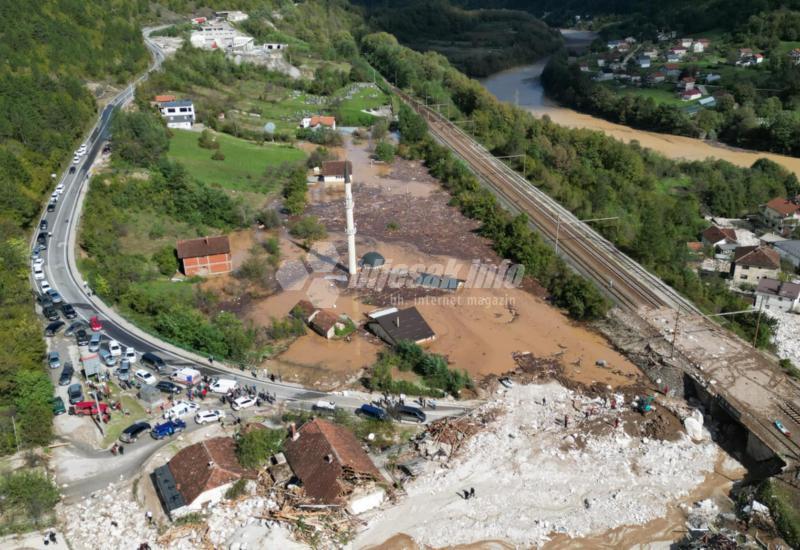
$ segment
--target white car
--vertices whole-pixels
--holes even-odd
[[[56,187],[55,189],[55,193],[59,195],[64,192],[65,186],[63,183],[59,183]]]
[[[257,405],[257,399],[253,397],[245,396],[241,396],[233,401],[231,405],[232,409],[237,411]]]
[[[43,293],[47,293],[47,291],[51,289],[51,287],[48,281],[44,279],[42,279],[40,284],[40,288],[42,292]]]
[[[158,381],[154,375],[148,371],[143,369],[138,369],[134,374],[135,378],[142,382],[143,384],[150,385],[155,385]]]
[[[212,393],[226,394],[230,391],[236,388],[238,384],[235,380],[227,379],[218,379],[210,384],[209,389]]]
[[[170,419],[183,418],[183,417],[195,414],[199,410],[199,406],[197,403],[188,401],[180,400],[175,403],[171,408],[166,410],[163,414],[164,419]]]
[[[57,202],[59,197],[59,192],[57,191],[53,191],[55,192],[51,193],[51,199],[53,202]]]
[[[45,283],[44,279],[45,275],[41,264],[34,264],[33,267],[33,275],[35,280],[41,280]]]
[[[126,347],[124,351],[123,358],[129,361],[131,364],[135,364],[137,361],[137,354],[136,350],[132,347]]]
[[[34,267],[41,266],[44,264],[44,259],[40,257],[36,257],[32,262],[32,266]]]
[[[225,418],[225,411],[217,409],[212,410],[200,411],[195,415],[195,421],[197,424],[201,424],[213,422],[218,422],[220,419]]]
[[[108,351],[112,357],[118,357],[122,355],[122,349],[118,341],[112,339],[108,343]]]
[[[80,158],[79,156],[75,156],[73,159],[72,163],[75,164],[79,164],[80,162]]]

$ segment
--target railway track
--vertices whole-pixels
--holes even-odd
[[[469,165],[506,207],[527,215],[533,227],[553,244],[558,239],[560,253],[569,264],[583,275],[595,282],[602,291],[620,306],[634,311],[643,306],[652,308],[667,307],[698,315],[702,313],[697,307],[625,254],[549,196],[534,186],[506,164],[492,155],[482,146],[443,116],[402,91],[395,88],[396,93],[425,119],[434,137],[452,150]]]

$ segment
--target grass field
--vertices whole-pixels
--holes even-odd
[[[336,98],[341,98],[341,102],[338,108],[338,112],[341,119],[339,123],[343,126],[370,126],[374,121],[375,117],[361,111],[368,109],[374,109],[390,103],[389,96],[384,93],[378,88],[370,86],[358,90],[352,93],[350,97],[346,97],[346,92],[343,90],[336,94]]]
[[[181,162],[194,177],[208,184],[216,185],[229,190],[267,193],[272,190],[272,185],[263,174],[268,166],[304,160],[305,154],[301,151],[292,147],[274,144],[261,145],[220,133],[214,134],[221,147],[217,150],[201,148],[198,144],[199,133],[182,130],[174,130],[168,155],[172,159]],[[211,159],[216,150],[226,155],[223,161]]]

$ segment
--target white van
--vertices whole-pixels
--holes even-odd
[[[209,386],[209,390],[214,393],[226,394],[230,391],[235,389],[238,385],[235,380],[227,379],[217,379]]]
[[[184,367],[175,372],[172,376],[173,381],[179,383],[187,385],[192,385],[197,383],[202,379],[202,374],[198,370],[188,367]]]
[[[182,400],[176,402],[172,407],[168,409],[162,414],[165,419],[172,419],[181,418],[189,415],[193,415],[198,411],[199,407],[196,403]]]

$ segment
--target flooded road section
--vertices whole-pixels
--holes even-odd
[[[669,158],[681,160],[704,160],[708,158],[725,160],[739,166],[748,167],[761,158],[768,158],[800,176],[800,158],[735,148],[709,141],[648,131],[638,130],[575,111],[561,106],[546,97],[541,82],[540,76],[547,62],[546,58],[534,64],[503,71],[481,81],[485,88],[500,100],[516,104],[539,117],[546,115],[555,123],[568,127],[600,131],[609,136],[627,143],[635,140],[643,146],[658,152]],[[574,34],[579,31],[563,31],[568,49],[585,44],[587,33]],[[580,40],[576,41],[575,36],[579,36]]]

